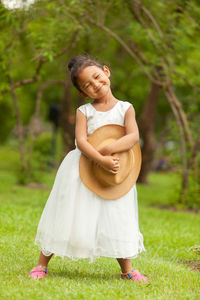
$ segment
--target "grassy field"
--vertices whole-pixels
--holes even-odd
[[[139,269],[141,273],[149,278],[149,284],[143,285],[133,281],[124,281],[120,279],[120,269],[116,260],[109,258],[99,258],[90,265],[88,258],[75,261],[68,259],[63,260],[59,257],[53,257],[49,265],[49,275],[43,280],[34,280],[28,277],[29,271],[38,261],[39,250],[34,244],[34,240],[38,223],[55,177],[55,170],[43,176],[43,183],[48,187],[44,189],[38,189],[18,185],[15,172],[17,167],[18,154],[11,149],[1,147],[0,152],[0,238],[0,299],[36,299],[41,300],[56,299],[149,299],[178,300],[182,299],[195,300],[200,299],[200,273],[192,270],[187,266],[187,261],[198,261],[198,256],[189,249],[193,246],[200,244],[200,215],[183,212],[174,212],[167,210],[159,210],[155,205],[174,203],[178,178],[176,174],[151,174],[149,186],[138,186],[139,222],[141,231],[144,237],[145,252],[132,261],[135,269]]]

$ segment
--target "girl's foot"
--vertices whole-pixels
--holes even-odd
[[[143,282],[147,282],[148,280],[147,278],[140,274],[138,270],[133,270],[129,273],[124,273],[126,274],[122,273],[121,276],[122,279],[136,280],[137,282],[141,282],[143,285]]]
[[[31,270],[31,271],[29,275],[29,277],[36,278],[44,278],[46,275],[47,277],[48,271],[47,267],[39,265],[35,267]]]

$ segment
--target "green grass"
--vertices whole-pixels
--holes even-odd
[[[44,179],[47,189],[39,190],[17,185],[16,171],[19,157],[17,153],[11,149],[0,147],[0,154],[1,159],[0,166],[0,276],[0,299],[36,299],[40,300],[55,299],[156,299],[171,300],[178,299],[198,300],[200,293],[200,273],[189,269],[186,262],[198,260],[198,256],[188,249],[200,243],[199,239],[200,215],[183,212],[174,212],[167,210],[160,210],[154,206],[173,203],[176,196],[176,183],[178,179],[177,174],[151,174],[150,179],[150,184],[144,187],[138,184],[139,223],[141,231],[144,237],[145,252],[141,253],[136,259],[132,260],[134,268],[139,270],[150,279],[150,284],[142,286],[136,282],[120,280],[120,269],[116,259],[100,257],[90,265],[88,258],[75,261],[54,256],[49,264],[49,275],[43,280],[34,280],[28,277],[29,270],[38,262],[39,249],[34,244],[34,240],[38,223],[55,177],[55,171],[45,175]]]

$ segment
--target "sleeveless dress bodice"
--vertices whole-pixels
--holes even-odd
[[[85,104],[79,107],[78,109],[86,116],[87,120],[87,127],[88,136],[95,130],[100,127],[107,124],[113,124],[124,125],[124,117],[127,110],[131,105],[131,103],[119,100],[118,101],[110,110],[106,111],[99,111],[94,108],[94,106],[90,103]]]

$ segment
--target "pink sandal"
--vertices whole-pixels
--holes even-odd
[[[29,275],[29,277],[35,278],[39,277],[37,278],[45,278],[43,277],[47,276],[48,272],[48,269],[46,267],[42,266],[41,266],[37,265],[39,266],[34,267],[31,271]]]
[[[142,283],[145,282],[148,282],[148,279],[142,275],[140,274],[138,270],[134,270],[133,272],[133,270],[129,273],[123,274],[122,272],[121,277],[123,279],[137,280],[135,281],[140,282]]]

